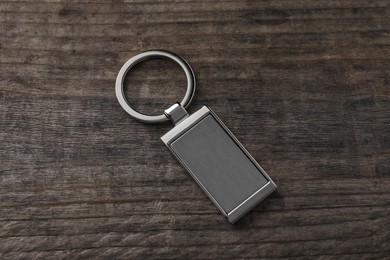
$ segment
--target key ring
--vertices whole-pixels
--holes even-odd
[[[137,120],[148,123],[157,123],[171,120],[175,126],[161,138],[171,152],[191,175],[215,204],[231,223],[235,222],[269,195],[276,189],[276,185],[267,174],[218,117],[209,107],[204,106],[191,115],[188,114],[184,107],[190,103],[195,91],[195,77],[190,65],[181,57],[173,53],[165,51],[147,51],[133,57],[124,64],[119,73],[116,80],[116,95],[123,109]],[[152,116],[144,115],[134,110],[124,96],[123,83],[126,73],[136,64],[146,59],[155,57],[172,60],[184,70],[187,78],[187,90],[184,98],[181,103],[177,103],[166,109],[164,115]]]
[[[125,96],[124,92],[123,83],[127,72],[137,64],[145,60],[152,58],[162,58],[174,61],[178,65],[184,70],[187,80],[187,88],[186,93],[183,99],[180,103],[183,107],[187,107],[191,101],[193,97],[195,90],[196,85],[195,76],[193,71],[191,67],[187,62],[187,61],[180,56],[174,53],[168,51],[160,50],[154,50],[150,51],[143,52],[129,59],[122,67],[117,75],[115,89],[117,98],[119,102],[122,107],[129,115],[138,120],[142,122],[149,123],[159,123],[164,122],[170,120],[165,114],[150,116],[152,115],[146,115],[139,112],[132,108]]]

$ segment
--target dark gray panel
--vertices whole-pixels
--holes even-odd
[[[259,170],[221,126],[210,114],[171,144],[171,148],[187,167],[196,176],[206,189],[227,213],[231,211],[246,199],[266,184],[269,181],[263,176]]]

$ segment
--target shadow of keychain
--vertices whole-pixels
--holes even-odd
[[[235,222],[269,195],[276,189],[276,185],[267,174],[224,124],[210,108],[204,106],[190,116],[185,109],[191,101],[195,91],[195,77],[192,69],[188,63],[180,56],[171,52],[159,50],[142,52],[128,60],[119,71],[116,81],[116,96],[121,106],[130,116],[144,123],[161,123],[170,120],[176,126],[160,138],[166,145],[177,159],[187,170],[224,215],[231,223]],[[127,100],[124,94],[123,82],[127,72],[140,62],[152,58],[162,58],[172,60],[184,70],[187,80],[187,90],[183,100],[167,109],[164,114],[155,116],[144,115],[134,110]]]

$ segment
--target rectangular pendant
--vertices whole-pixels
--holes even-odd
[[[203,107],[190,116],[183,119],[171,130],[163,136],[161,138],[180,163],[182,164],[231,223],[235,222],[269,195],[276,189],[276,186],[267,174],[216,115],[212,110],[205,106]]]

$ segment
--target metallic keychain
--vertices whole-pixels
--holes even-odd
[[[235,222],[269,195],[276,189],[276,185],[267,174],[224,124],[210,108],[204,106],[190,116],[185,109],[191,101],[195,90],[195,77],[192,69],[188,63],[180,56],[171,52],[156,50],[141,53],[128,60],[119,71],[116,81],[116,96],[123,109],[134,118],[145,123],[160,123],[171,120],[176,126],[160,138],[166,145],[177,159],[187,170],[224,215],[231,223]],[[151,58],[165,58],[173,61],[184,70],[187,80],[187,90],[183,100],[167,109],[163,115],[151,116],[142,114],[134,110],[128,102],[124,94],[123,84],[126,73],[133,67],[140,62]]]

